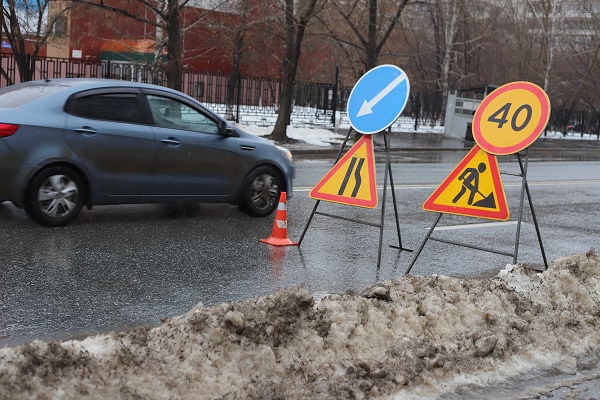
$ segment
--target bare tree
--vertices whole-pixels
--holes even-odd
[[[232,69],[228,79],[226,102],[227,105],[226,118],[233,119],[233,111],[234,97],[240,76],[240,69],[243,56],[244,42],[245,35],[249,28],[248,15],[252,5],[249,0],[239,0],[239,7],[240,21],[234,35],[232,54]]]
[[[459,27],[458,19],[459,19],[459,0],[436,0],[433,5],[433,10],[432,17],[438,38],[437,42],[441,44],[437,52],[439,59],[440,68],[439,75],[439,86],[442,96],[441,113],[442,111],[442,122],[444,117],[446,108],[449,85],[450,70],[456,38]]]
[[[412,0],[389,1],[373,0],[354,0],[343,2],[331,2],[333,7],[342,20],[340,24],[330,12],[320,19],[325,27],[328,35],[335,40],[348,58],[353,51],[357,52],[361,63],[365,71],[371,69],[377,65],[379,57],[391,34],[399,22],[402,13],[405,8]],[[348,27],[350,32],[343,28]]]
[[[102,0],[71,0],[75,3],[87,5],[110,11],[139,22],[145,23],[157,28],[157,59],[160,52],[160,47],[166,44],[168,65],[167,74],[167,86],[177,90],[182,90],[183,70],[183,37],[182,33],[185,28],[182,23],[182,11],[192,0],[160,0],[156,1],[146,0],[121,0],[117,2],[113,2]],[[191,21],[191,25],[197,24],[213,11],[223,5],[227,0],[216,0],[210,9],[197,13],[195,21]]]
[[[3,0],[2,5],[1,21],[2,29],[1,41],[5,38],[10,45],[16,61],[21,81],[28,81],[32,79],[35,69],[35,62],[41,49],[48,39],[58,21],[62,21],[62,14],[55,14],[49,17],[47,12],[50,0],[43,1],[37,0]],[[0,72],[9,84],[13,83],[5,70],[0,68]],[[30,54],[26,41],[32,43]]]
[[[561,21],[560,14],[562,4],[562,0],[528,0],[531,12],[539,27],[539,31],[541,38],[541,46],[543,50],[543,61],[544,65],[543,70],[543,89],[547,91],[550,81],[550,75],[554,59],[555,49],[557,42],[557,33],[560,28]]]
[[[236,88],[241,78],[241,67],[245,57],[247,48],[245,44],[246,37],[249,31],[258,27],[264,27],[274,17],[270,15],[268,3],[249,0],[238,0],[231,3],[231,11],[235,13],[239,16],[233,23],[227,22],[223,24],[222,29],[229,32],[231,34],[226,36],[223,46],[229,47],[231,55],[231,71],[228,78],[226,101],[227,108],[225,117],[229,119],[233,119],[233,106],[235,102],[234,96],[236,92]]]
[[[284,53],[282,65],[283,82],[282,83],[282,92],[279,103],[279,113],[273,131],[270,136],[274,140],[281,142],[286,142],[290,140],[287,135],[287,126],[289,125],[292,108],[294,86],[304,37],[308,23],[321,11],[327,2],[327,0],[285,0],[281,8],[283,17],[284,37]]]
[[[559,44],[557,48],[561,52],[557,55],[553,68],[552,80],[549,86],[549,93],[553,101],[553,107],[558,111],[559,127],[565,135],[575,112],[585,106],[596,110],[600,105],[600,95],[598,95],[598,81],[600,77],[600,9],[597,2],[588,2],[582,1],[576,4],[578,8],[573,7],[569,12],[563,10],[560,17],[561,25],[557,35]]]

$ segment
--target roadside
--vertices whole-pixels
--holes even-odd
[[[438,153],[465,154],[474,146],[476,142],[447,136],[432,127],[432,132],[415,131],[392,132],[389,137],[389,148],[394,162],[424,162],[431,158],[431,153]],[[594,161],[600,160],[600,142],[596,136],[588,135],[583,136],[570,134],[566,137],[558,132],[550,132],[539,137],[529,148],[531,157],[540,160],[561,160]],[[331,130],[320,128],[288,128],[288,136],[298,142],[290,144],[286,143],[279,144],[291,150],[295,157],[300,159],[321,158],[334,159],[339,152],[348,133],[348,128],[338,128]],[[271,133],[272,127],[240,126],[244,130],[259,136],[265,136]],[[383,152],[385,148],[382,134],[375,134],[374,138],[375,150]],[[350,136],[344,150],[349,149],[354,142]],[[444,157],[439,155],[433,158],[437,160]]]

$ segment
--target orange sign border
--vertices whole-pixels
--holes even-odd
[[[530,145],[540,136],[548,122],[550,114],[550,101],[545,91],[538,86],[530,82],[524,81],[518,81],[503,85],[490,93],[482,102],[477,109],[474,116],[472,126],[473,132],[473,136],[476,142],[484,151],[497,155],[506,155],[516,153],[526,148]],[[501,95],[509,91],[518,89],[527,90],[533,94],[539,100],[542,110],[540,120],[532,133],[521,141],[511,146],[503,147],[493,145],[486,140],[481,129],[481,117],[489,103]]]
[[[332,168],[309,193],[309,197],[318,200],[323,200],[348,205],[369,208],[375,208],[378,203],[377,187],[376,183],[373,141],[373,135],[363,135],[352,147]],[[372,171],[373,179],[370,179],[370,186],[371,200],[367,200],[357,199],[349,197],[320,192],[320,190],[345,163],[362,147],[364,141],[367,147],[367,165],[368,171]]]
[[[509,219],[510,215],[501,179],[497,160],[495,155],[487,153],[476,144],[455,168],[425,202],[423,205],[424,210],[471,217],[475,217],[505,221]],[[439,197],[464,169],[469,162],[480,152],[478,151],[483,151],[487,156],[493,181],[494,188],[496,189],[499,211],[492,211],[474,208],[436,204],[434,203]]]

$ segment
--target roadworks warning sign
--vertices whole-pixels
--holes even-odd
[[[315,199],[368,208],[375,208],[378,203],[372,135],[363,135],[352,147],[332,168],[310,192],[309,197]]]
[[[496,156],[485,152],[479,146],[475,146],[465,157],[426,201],[423,205],[423,210],[496,220],[508,220],[510,215],[498,166]]]

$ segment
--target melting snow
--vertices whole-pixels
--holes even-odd
[[[293,399],[410,399],[435,398],[466,385],[483,386],[531,371],[557,366],[569,374],[576,369],[576,358],[597,351],[600,346],[600,332],[597,321],[600,314],[600,257],[591,252],[559,259],[542,274],[523,265],[509,265],[494,278],[477,280],[458,279],[446,276],[407,276],[383,282],[358,294],[328,295],[315,302],[313,295],[301,286],[283,290],[273,295],[207,307],[199,304],[185,315],[167,320],[154,329],[141,328],[90,337],[84,340],[46,343],[38,341],[17,347],[0,349],[0,398],[79,399]]]

